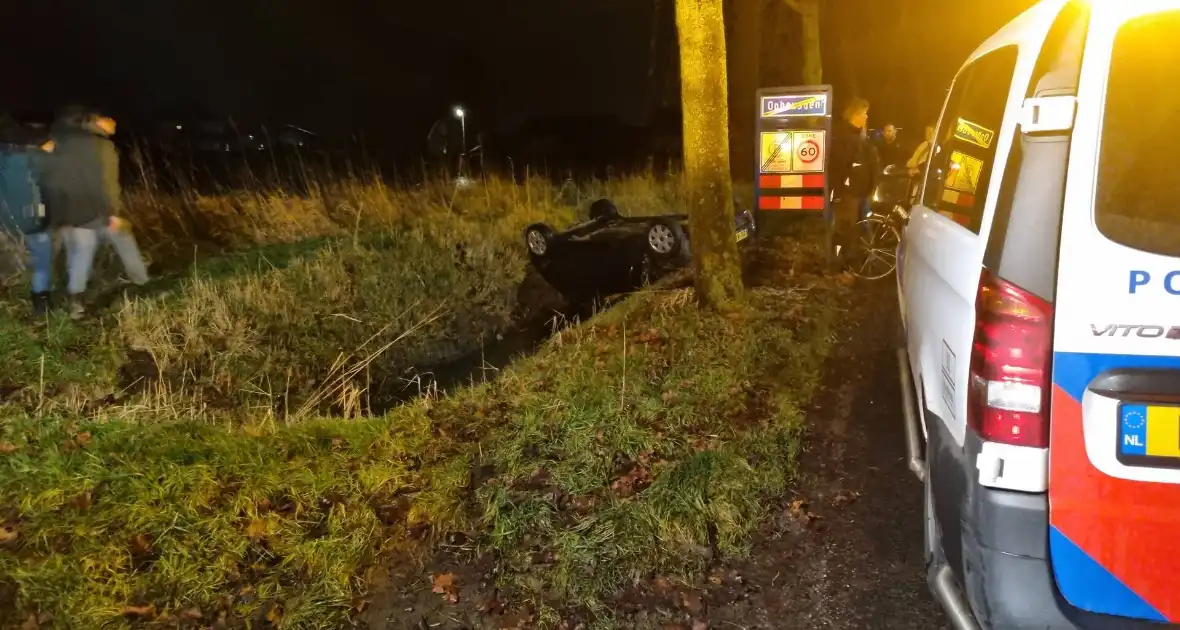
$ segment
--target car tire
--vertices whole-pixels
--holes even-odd
[[[664,262],[675,260],[681,257],[687,249],[687,239],[684,229],[677,220],[660,218],[650,222],[644,234],[646,246],[649,254],[657,261]]]
[[[544,223],[539,223],[528,226],[525,231],[525,243],[530,255],[535,258],[544,258],[551,255],[557,236],[554,230]]]
[[[604,198],[592,203],[589,210],[589,218],[593,221],[606,222],[610,222],[619,218],[620,214],[618,209],[611,200]]]

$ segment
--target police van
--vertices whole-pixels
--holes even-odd
[[[903,328],[899,356],[910,467],[924,483],[927,565],[931,588],[956,628],[1067,628],[1136,630],[1180,627],[1180,0],[1043,0],[976,49],[956,75],[938,123],[934,150],[899,251],[898,286]]]

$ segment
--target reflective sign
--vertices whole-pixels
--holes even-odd
[[[974,195],[978,186],[980,174],[983,167],[983,161],[955,150],[951,155],[949,168],[945,183],[946,187],[961,192]]]
[[[792,153],[791,132],[762,132],[761,137],[760,160],[760,173],[792,173]]]
[[[987,128],[959,117],[954,136],[955,138],[975,145],[985,149],[989,148],[994,138],[994,132]]]
[[[825,155],[825,131],[805,132],[795,131],[793,135],[794,154],[793,159],[793,172],[823,172]]]
[[[799,95],[765,96],[761,98],[761,118],[784,118],[806,116],[826,116],[829,112],[828,94],[804,94]]]

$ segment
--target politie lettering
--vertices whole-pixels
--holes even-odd
[[[1151,284],[1151,274],[1143,270],[1131,270],[1129,278],[1129,294],[1136,294],[1139,288]],[[1163,288],[1168,294],[1175,295],[1180,295],[1180,270],[1172,271],[1165,275],[1163,281]]]

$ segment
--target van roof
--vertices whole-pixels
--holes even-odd
[[[977,59],[1000,48],[1011,45],[1023,45],[1041,41],[1056,17],[1068,3],[1079,0],[1043,0],[1032,7],[1010,22],[988,39],[973,52],[960,69],[969,65]]]

